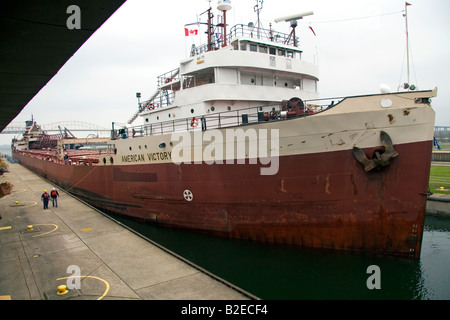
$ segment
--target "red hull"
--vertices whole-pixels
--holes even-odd
[[[365,172],[361,164],[355,160],[351,150],[322,153],[279,157],[279,172],[272,176],[260,176],[260,166],[249,164],[155,164],[120,166],[71,166],[40,160],[14,153],[20,163],[95,206],[101,209],[170,226],[200,230],[216,235],[273,243],[289,244],[307,247],[326,248],[388,254],[418,259],[420,255],[427,194],[432,142],[428,141],[393,146],[400,156],[391,161],[390,165],[380,170]],[[193,193],[192,201],[186,201],[182,193],[187,189]]]

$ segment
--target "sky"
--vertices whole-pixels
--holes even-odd
[[[193,41],[197,44],[206,43],[206,36],[196,37],[186,37],[184,33],[185,24],[197,21],[197,17],[209,7],[209,0],[171,1],[127,0],[86,42],[24,108],[12,123],[23,123],[33,117],[40,125],[61,121],[85,121],[110,129],[112,122],[126,123],[137,110],[136,92],[141,92],[141,101],[148,99],[156,90],[157,76],[179,67],[179,61],[187,57]],[[381,84],[386,84],[394,91],[407,80],[406,61],[405,0],[264,0],[260,15],[262,26],[268,29],[271,22],[273,28],[281,32],[290,33],[289,22],[275,23],[273,19],[312,10],[314,14],[299,21],[297,30],[304,59],[319,64],[319,79],[318,90],[322,98],[379,93]],[[415,84],[419,90],[438,88],[438,96],[432,99],[433,108],[436,112],[436,125],[450,126],[450,65],[450,18],[450,0],[411,0],[408,9],[408,23],[410,50],[410,83]],[[227,14],[227,25],[257,23],[254,8],[258,0],[233,0],[231,9]],[[10,144],[13,135],[0,134],[0,144]],[[220,13],[216,10],[217,0],[210,1],[216,17]],[[142,124],[139,117],[132,125]],[[203,14],[199,20],[207,22]],[[83,12],[81,12],[81,27],[83,23]],[[84,137],[81,131],[75,135]]]

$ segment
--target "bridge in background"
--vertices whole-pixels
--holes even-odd
[[[49,132],[58,132],[63,131],[66,127],[69,131],[74,132],[84,131],[87,132],[94,132],[103,133],[107,132],[109,133],[112,129],[105,128],[91,123],[78,121],[63,121],[59,122],[55,122],[41,125],[42,130]],[[22,123],[11,122],[0,134],[21,134],[25,132],[25,125]]]

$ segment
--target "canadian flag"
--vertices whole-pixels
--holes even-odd
[[[194,28],[196,29],[192,29],[184,28],[185,30],[185,36],[196,35],[198,35],[198,29]]]

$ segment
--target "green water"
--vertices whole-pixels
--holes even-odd
[[[450,273],[447,269],[450,265],[450,218],[442,218],[427,216],[420,262],[390,257],[356,254],[341,252],[317,250],[309,250],[290,247],[258,244],[244,241],[238,241],[213,237],[205,235],[140,223],[129,219],[112,216],[147,237],[211,272],[262,299],[288,300],[299,299],[418,299],[450,299]],[[368,278],[377,276],[368,282],[380,284],[380,289],[369,289],[367,285]],[[368,266],[379,266],[379,272],[368,271]]]

